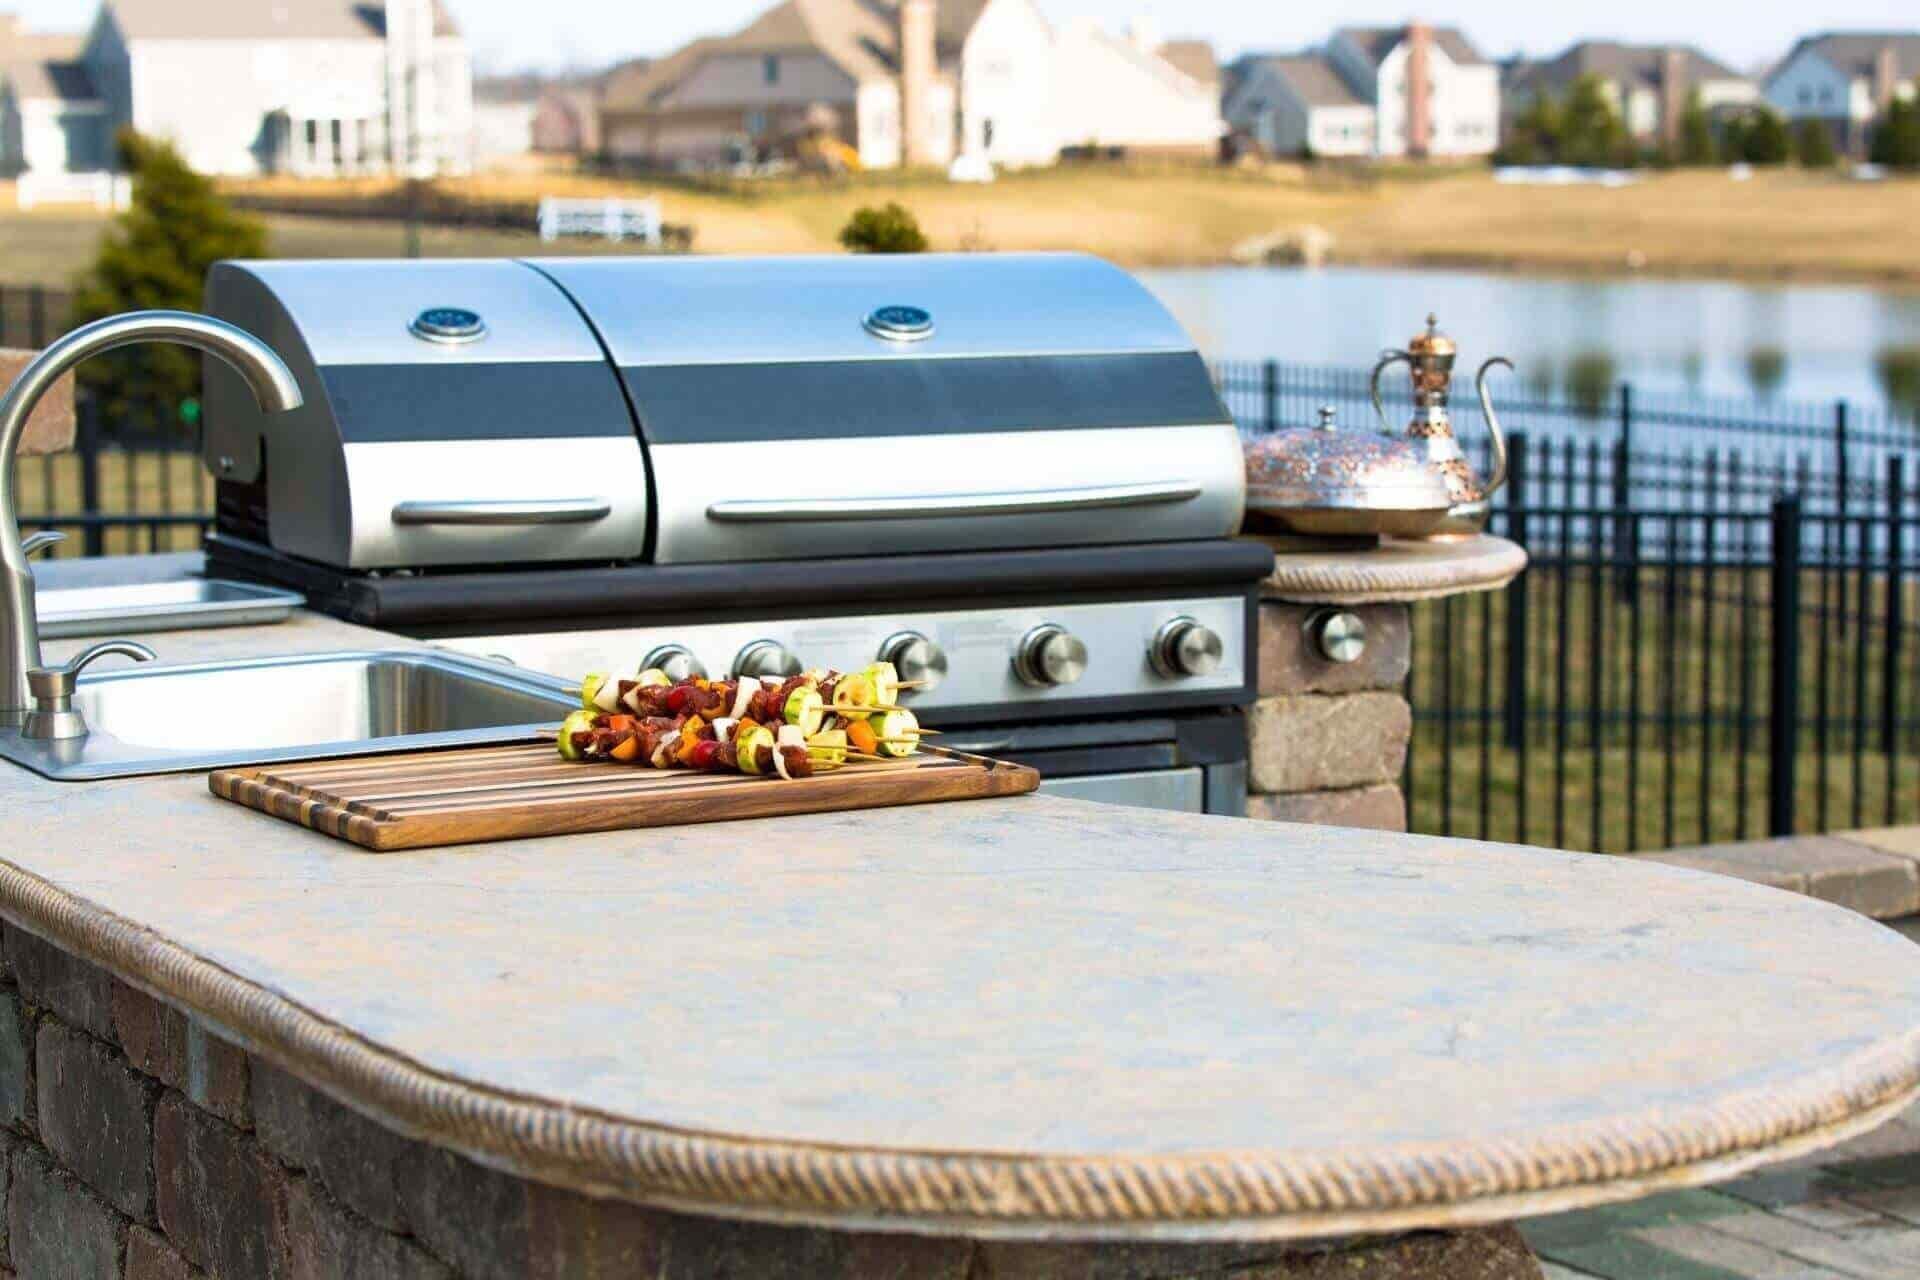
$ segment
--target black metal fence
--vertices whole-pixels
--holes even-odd
[[[1414,666],[1408,687],[1416,721],[1404,782],[1413,830],[1598,850],[1639,850],[1920,820],[1920,551],[1913,488],[1920,479],[1920,430],[1894,416],[1847,405],[1762,405],[1638,395],[1628,386],[1554,399],[1511,380],[1496,389],[1496,406],[1511,433],[1511,483],[1496,501],[1491,528],[1528,548],[1530,569],[1505,591],[1414,605]],[[1349,425],[1373,426],[1367,376],[1360,371],[1224,364],[1215,376],[1247,434],[1308,422],[1327,404]],[[1489,457],[1480,407],[1465,387],[1456,398],[1455,425],[1483,470]],[[1384,386],[1390,421],[1404,421],[1411,407],[1403,376]]]
[[[1529,548],[1530,570],[1504,591],[1414,606],[1414,735],[1404,778],[1414,830],[1618,851],[1920,820],[1920,503],[1920,431],[1887,415],[1834,406],[1757,406],[1640,396],[1621,386],[1592,401],[1549,398],[1512,383],[1497,400],[1512,435],[1512,482],[1496,499],[1491,529]],[[77,450],[19,462],[23,525],[68,530],[67,555],[192,548],[211,519],[213,492],[191,433],[142,434],[104,422],[83,397]],[[1372,420],[1365,371],[1221,364],[1215,374],[1247,434],[1310,421],[1323,403],[1355,427]],[[64,299],[0,290],[0,344],[36,345],[58,331]],[[1483,467],[1487,450],[1478,407],[1466,396],[1455,420]],[[1391,389],[1389,418],[1405,419],[1407,398]]]

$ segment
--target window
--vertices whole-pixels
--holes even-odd
[[[775,85],[779,83],[780,69],[778,55],[766,55],[763,60],[763,75],[764,83],[768,85]]]
[[[1798,101],[1800,105],[1805,106],[1810,104],[1813,98],[1811,87],[1803,85],[1798,89]]]
[[[766,112],[757,110],[746,113],[745,119],[745,132],[752,137],[758,137],[766,133],[768,120]]]
[[[1822,86],[1819,92],[1819,97],[1821,104],[1825,105],[1830,103],[1832,98],[1832,91],[1831,86]]]
[[[995,122],[989,118],[983,121],[982,130],[982,142],[983,150],[991,151],[994,143],[995,133]]]

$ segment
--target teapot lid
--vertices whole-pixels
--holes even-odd
[[[1415,357],[1426,355],[1457,355],[1457,345],[1452,338],[1437,329],[1437,316],[1433,313],[1428,313],[1426,330],[1415,335],[1408,343],[1408,352]]]
[[[1407,438],[1374,432],[1339,429],[1330,406],[1320,409],[1318,426],[1283,429],[1253,440],[1245,447],[1248,506],[1256,510],[1333,509],[1391,511],[1432,511],[1446,508],[1452,502],[1443,476],[1429,464],[1425,450]]]

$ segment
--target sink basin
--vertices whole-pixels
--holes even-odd
[[[556,680],[450,654],[407,650],[302,655],[190,666],[147,665],[83,675],[73,700],[91,728],[86,738],[55,742],[24,739],[15,728],[0,729],[0,756],[57,780],[87,780],[144,774],[195,771],[240,764],[368,754],[525,739],[536,725],[553,725],[576,704]]]

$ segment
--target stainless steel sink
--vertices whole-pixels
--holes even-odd
[[[239,764],[353,755],[508,741],[527,737],[535,726],[555,724],[576,703],[555,679],[439,652],[377,651],[290,656],[191,666],[143,666],[82,676],[73,700],[91,730],[85,738],[57,741],[24,740],[16,728],[0,728],[0,756],[57,780],[88,780],[144,774],[195,771]]]

